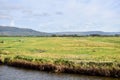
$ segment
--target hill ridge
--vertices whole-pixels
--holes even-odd
[[[115,34],[120,35],[120,32],[111,32],[97,31],[91,31],[77,32],[56,32],[50,33],[37,31],[32,29],[26,28],[11,27],[7,26],[0,26],[0,36],[46,36],[59,35],[57,36],[61,35],[59,36],[64,35],[74,35],[83,36],[95,34],[102,35],[117,35]]]

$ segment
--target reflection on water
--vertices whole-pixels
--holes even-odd
[[[112,78],[100,77],[86,76],[80,75],[66,74],[60,74],[50,73],[38,71],[32,70],[28,70],[19,68],[15,68],[6,66],[0,65],[0,80],[120,80],[120,77],[119,79],[117,78]]]

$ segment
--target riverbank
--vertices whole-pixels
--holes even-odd
[[[1,37],[0,40],[1,41],[0,46],[0,63],[6,65],[17,67],[34,69],[44,71],[60,73],[66,73],[92,75],[98,76],[115,77],[120,77],[120,37],[76,37],[78,38],[66,37],[61,38],[59,37],[41,37],[33,37],[35,38],[29,37]]]
[[[55,63],[56,61],[53,62],[53,63],[41,61],[37,62],[39,61],[35,62],[37,61],[30,61],[18,59],[10,60],[12,59],[5,58],[3,62],[0,58],[0,63],[5,65],[17,67],[31,69],[50,72],[60,73],[64,73],[77,74],[89,75],[94,76],[98,76],[113,77],[120,77],[120,67],[119,69],[120,65],[119,64],[115,64],[117,65],[110,63],[99,63],[99,67],[97,63],[82,63],[76,64],[68,61],[67,60],[65,64],[65,61],[61,62]]]

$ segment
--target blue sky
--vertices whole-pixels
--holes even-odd
[[[0,25],[7,26],[12,26],[24,28],[29,28],[40,31],[47,32],[56,32],[75,31],[99,31],[116,32],[120,32],[120,0],[0,0]]]

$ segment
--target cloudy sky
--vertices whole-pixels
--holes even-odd
[[[12,26],[25,28],[29,28],[40,31],[49,32],[61,32],[68,31],[105,31],[109,32],[116,31],[120,31],[120,0],[0,0],[0,25],[5,26]]]

